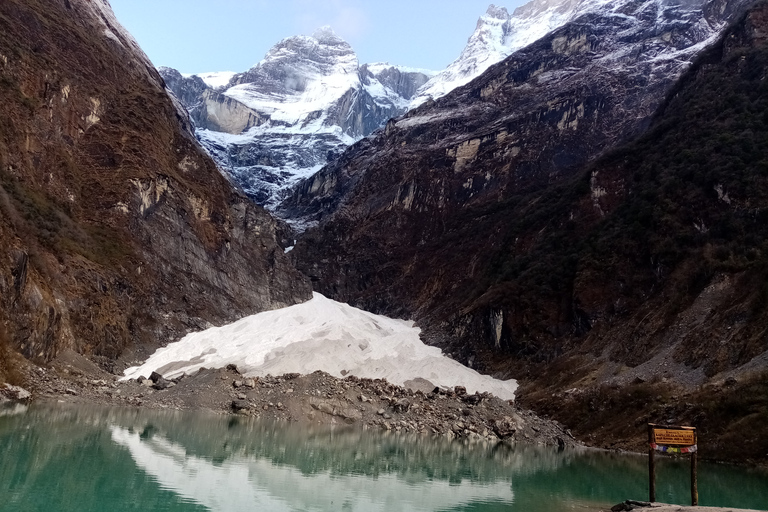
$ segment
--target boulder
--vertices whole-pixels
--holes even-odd
[[[405,398],[401,398],[394,402],[393,407],[394,411],[398,413],[404,413],[408,411],[411,406],[411,402]]]
[[[231,407],[234,412],[238,412],[243,411],[250,409],[250,403],[246,400],[241,399],[237,399],[232,401]]]
[[[31,393],[25,389],[21,387],[8,384],[5,384],[4,387],[0,387],[0,402],[7,400],[19,402],[27,402],[31,401],[32,397]]]
[[[514,419],[508,416],[501,419],[496,421],[493,426],[493,430],[496,435],[501,439],[505,439],[511,437],[516,433],[518,426]]]

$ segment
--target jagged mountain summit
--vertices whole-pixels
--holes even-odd
[[[198,138],[221,167],[257,203],[270,207],[281,197],[281,192],[302,178],[310,176],[344,151],[348,146],[382,126],[385,121],[406,111],[412,97],[433,73],[381,63],[360,65],[354,50],[329,27],[323,27],[311,36],[296,36],[282,40],[269,51],[263,60],[246,72],[233,75],[224,86],[227,75],[220,73],[186,77],[171,68],[161,68],[160,72],[169,87],[189,110],[196,125]]]
[[[459,57],[445,69],[430,79],[417,93],[409,108],[415,108],[430,99],[438,98],[478,77],[491,66],[569,22],[587,13],[620,12],[626,2],[617,2],[613,0],[534,0],[516,9],[510,16],[506,8],[491,4],[485,14],[478,20],[476,29]],[[663,0],[663,4],[676,5],[697,3],[696,0]]]

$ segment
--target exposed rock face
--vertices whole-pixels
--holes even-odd
[[[165,85],[190,112],[195,113],[201,106],[201,102],[203,95],[209,87],[203,79],[197,76],[185,77],[180,73],[174,69],[166,67],[162,67],[158,70],[165,81]]]
[[[404,113],[413,95],[429,78],[424,72],[383,64],[359,65],[354,50],[327,27],[312,35],[287,38],[273,47],[262,61],[249,71],[233,76],[226,87],[199,89],[204,80],[196,76],[184,78],[176,71],[168,68],[159,69],[167,85],[189,110],[195,122],[199,139],[216,161],[250,197],[260,204],[272,207],[280,198],[281,192],[298,180],[312,174],[344,151],[349,145],[379,128],[388,119]]]
[[[266,309],[290,305],[310,298],[310,288],[286,260],[279,242],[280,225],[269,214],[234,191],[194,140],[186,113],[165,91],[160,77],[130,36],[118,25],[106,0],[7,0],[0,5],[0,238],[0,316],[13,345],[29,358],[48,360],[67,347],[92,356],[116,357],[128,346],[140,348],[167,341],[192,329],[228,321]]]
[[[586,189],[589,205],[605,196],[601,180],[564,189],[594,158],[643,131],[693,57],[714,41],[742,3],[718,0],[695,9],[656,2],[611,4],[616,8],[582,16],[494,66],[473,82],[388,124],[385,131],[357,143],[335,163],[303,183],[281,207],[283,215],[321,223],[305,233],[292,253],[302,269],[312,277],[318,292],[377,312],[416,318],[434,342],[450,346],[455,356],[471,364],[481,352],[487,369],[509,369],[508,358],[495,368],[492,362],[499,353],[513,354],[520,359],[547,361],[564,352],[572,339],[579,339],[595,328],[591,314],[581,308],[587,296],[574,293],[579,258],[567,251],[571,238],[548,239],[548,227],[557,212],[566,226],[576,210],[568,198]],[[556,253],[562,256],[555,266],[538,274],[529,273],[539,261],[530,257],[537,248],[536,258]],[[530,294],[526,280],[533,274],[540,293]]]

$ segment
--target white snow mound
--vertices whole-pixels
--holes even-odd
[[[179,341],[157,350],[143,365],[126,369],[122,380],[149,376],[154,370],[167,378],[193,373],[202,368],[220,368],[234,363],[245,376],[251,377],[292,373],[309,374],[319,369],[339,378],[348,375],[371,379],[380,378],[403,387],[407,381],[423,378],[440,387],[464,386],[469,393],[488,392],[507,400],[513,399],[517,384],[515,380],[502,381],[478,373],[443,355],[440,349],[423,344],[419,337],[420,330],[409,321],[397,320],[373,314],[329,299],[315,292],[310,301],[283,309],[260,313],[227,325],[189,334]]]

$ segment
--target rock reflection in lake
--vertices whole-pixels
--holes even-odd
[[[240,417],[187,412],[54,406],[34,406],[0,416],[0,448],[3,454],[0,477],[0,510],[101,510],[322,511],[326,510],[403,511],[505,510],[535,512],[569,509],[595,510],[628,498],[643,499],[647,493],[646,458],[597,452],[501,444],[459,442],[423,436],[407,436],[350,428],[308,427],[285,423],[268,423]],[[702,502],[708,493],[727,494],[730,487],[749,489],[747,500],[766,500],[765,473],[743,470],[732,473],[707,472],[706,465],[701,470]],[[659,469],[671,481],[681,481],[670,487],[670,497],[685,501],[685,465],[669,461]],[[730,504],[756,508],[755,503]]]

